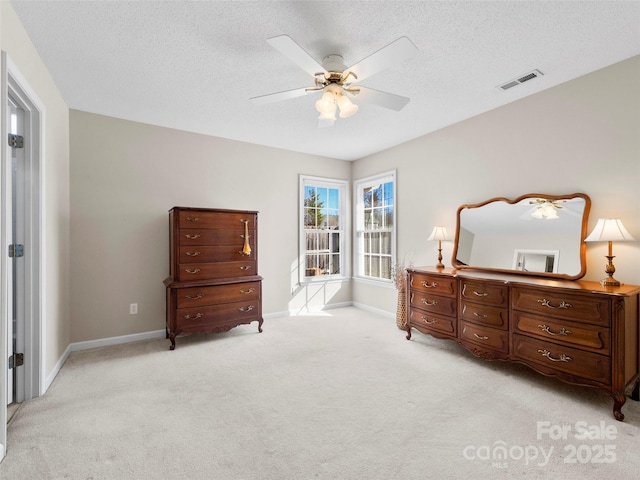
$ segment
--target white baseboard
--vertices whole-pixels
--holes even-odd
[[[362,304],[357,302],[353,302],[353,306],[359,309],[371,312],[379,315],[384,317],[391,318],[395,319],[396,313],[392,312],[369,306],[370,305]]]
[[[146,340],[166,337],[166,331],[163,329],[159,330],[127,335],[94,340],[89,341],[72,343],[69,347],[72,352],[75,351],[84,350],[102,347]]]
[[[53,369],[45,379],[45,383],[42,387],[40,394],[40,396],[44,395],[52,383],[62,367],[66,361],[71,351],[71,345],[68,345],[64,352],[57,362]]]
[[[354,305],[353,302],[343,302],[339,303],[327,304],[315,307],[310,307],[312,308],[307,307],[296,310],[292,310],[287,313],[292,316],[303,314],[311,314],[332,309],[339,308],[349,307]]]

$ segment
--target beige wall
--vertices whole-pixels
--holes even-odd
[[[632,235],[640,241],[640,70],[640,55],[633,58],[462,122],[388,150],[354,162],[351,176],[354,180],[394,168],[398,170],[398,255],[419,265],[433,265],[437,258],[436,243],[425,241],[434,225],[445,225],[450,232],[454,232],[457,206],[466,203],[474,203],[497,196],[514,197],[527,193],[562,194],[584,192],[592,199],[589,231],[600,217],[620,217]],[[640,284],[640,242],[614,244],[616,278],[625,283]],[[395,291],[355,282],[353,288],[353,301],[392,312],[395,304]],[[604,277],[606,244],[595,243],[587,246],[587,273],[585,279],[598,280]],[[443,243],[445,263],[450,264],[452,244]]]
[[[4,1],[0,3],[1,20],[0,35],[0,47],[10,58],[44,107],[44,120],[45,124],[43,141],[44,147],[43,155],[44,225],[44,263],[43,267],[44,281],[44,299],[43,312],[44,372],[46,378],[52,372],[68,346],[70,337],[69,304],[69,134],[68,109],[60,93],[22,26],[9,2]]]
[[[279,314],[351,301],[350,283],[333,283],[316,287],[299,287],[295,269],[298,251],[298,187],[300,173],[350,180],[351,163],[164,128],[71,110],[71,236],[72,342],[77,342],[164,329],[165,293],[162,282],[169,274],[168,210],[174,206],[186,206],[259,210],[259,274],[263,276],[263,314]],[[129,303],[139,303],[138,315],[129,315]]]

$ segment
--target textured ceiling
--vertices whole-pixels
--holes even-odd
[[[361,158],[636,55],[640,54],[640,1],[469,1],[465,2],[425,1],[257,1],[55,1],[11,0],[13,6],[70,108],[242,141],[347,160]],[[317,128],[316,95],[308,95],[279,103],[255,106],[248,98],[313,85],[313,79],[266,42],[268,38],[286,33],[318,61],[332,52],[342,55],[349,66],[404,35],[420,49],[418,55],[363,81],[363,85],[412,98],[400,113],[363,103],[355,116],[337,120],[333,128]],[[545,75],[506,91],[496,87],[536,68]]]

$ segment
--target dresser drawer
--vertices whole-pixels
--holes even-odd
[[[477,282],[463,279],[461,282],[461,298],[465,299],[471,302],[507,308],[508,306],[508,288],[506,285],[486,282]]]
[[[229,323],[235,320],[245,320],[260,317],[261,310],[259,301],[255,301],[247,300],[247,301],[228,303],[219,305],[187,308],[176,310],[176,321],[177,329],[183,331],[208,325],[219,322]]]
[[[239,283],[215,286],[193,287],[176,290],[176,298],[177,308],[184,308],[236,302],[241,301],[257,300],[260,299],[260,282],[245,282]]]
[[[509,344],[507,332],[487,327],[484,327],[463,321],[461,321],[459,338],[462,340],[467,340],[491,349],[507,353]]]
[[[411,326],[413,326],[421,330],[434,331],[446,334],[455,337],[456,333],[455,323],[455,319],[435,314],[430,313],[416,309],[411,309],[409,321]]]
[[[178,281],[188,281],[205,280],[213,278],[229,278],[256,275],[256,261],[250,261],[207,263],[200,264],[196,263],[178,265]]]
[[[256,226],[256,219],[254,213],[232,212],[234,213],[225,212],[190,210],[177,210],[179,228],[191,229],[203,229],[207,228],[226,229],[237,229],[239,225],[243,229],[247,220],[247,226],[249,230],[255,230]]]
[[[610,331],[608,328],[584,323],[575,323],[567,321],[559,320],[548,317],[540,317],[522,312],[514,312],[513,317],[514,332],[519,332],[545,339],[561,344],[590,350],[601,354],[608,355],[610,351]]]
[[[460,319],[474,323],[506,330],[508,329],[508,310],[504,308],[501,308],[468,302],[464,300],[460,300]]]
[[[456,316],[456,299],[413,290],[410,293],[410,303],[411,307],[416,308],[432,313],[450,316]]]
[[[516,287],[512,291],[512,308],[544,316],[549,316],[581,322],[585,322],[610,327],[610,299],[595,296],[579,295],[562,292],[556,292],[549,290],[539,290]]]
[[[179,248],[179,263],[201,263],[224,262],[248,260],[253,260],[253,248],[251,254],[247,255],[242,253],[242,245],[237,246],[191,246]]]
[[[245,233],[243,227],[231,229],[180,229],[178,241],[181,246],[202,245],[236,245],[241,249],[244,244]],[[249,230],[249,242],[253,250],[255,244],[255,230]]]
[[[513,344],[512,354],[515,359],[521,359],[530,363],[532,362],[545,368],[545,374],[550,368],[555,371],[589,379],[608,385],[611,383],[611,361],[609,357],[576,349],[563,345],[559,345],[517,334],[513,334]]]
[[[455,297],[457,292],[457,282],[455,278],[451,277],[443,277],[435,275],[422,274],[414,272],[409,272],[409,286],[412,290],[433,294]]]

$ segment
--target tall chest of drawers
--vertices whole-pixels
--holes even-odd
[[[480,358],[521,362],[543,374],[556,377],[565,382],[598,387],[608,392],[613,399],[613,415],[618,420],[624,419],[621,409],[625,402],[627,389],[633,389],[631,395],[634,400],[640,400],[640,341],[639,286],[604,287],[597,282],[548,280],[510,275],[484,274],[426,267],[408,270],[408,306],[407,339],[411,338],[412,328],[439,338],[454,340]],[[446,334],[437,328],[440,318],[424,314],[434,305],[425,305],[420,296],[427,298],[426,303],[440,302],[438,298],[421,293],[421,287],[446,284],[455,283],[450,290],[457,292],[456,310],[447,312],[448,325]]]
[[[251,211],[180,207],[174,207],[169,212],[170,248],[170,275],[165,281],[167,302],[166,321],[166,333],[171,342],[170,350],[174,350],[176,336],[182,333],[216,333],[227,331],[238,325],[258,321],[258,331],[262,332],[261,278],[257,272],[257,252],[258,212]]]

